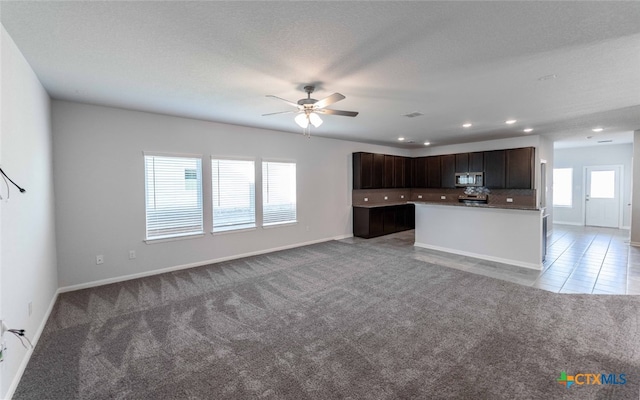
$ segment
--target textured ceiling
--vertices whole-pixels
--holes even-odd
[[[440,145],[524,135],[522,128],[533,127],[533,133],[573,142],[586,141],[585,136],[616,137],[616,142],[630,140],[632,131],[640,128],[640,2],[178,2],[0,2],[0,19],[52,97],[221,122],[300,133],[291,113],[262,117],[266,113],[289,110],[289,105],[264,95],[274,95],[294,101],[305,97],[301,87],[313,82],[318,87],[313,97],[319,99],[338,91],[347,97],[329,108],[359,111],[358,117],[323,116],[325,123],[311,135],[404,146],[396,140],[400,135],[420,146],[425,141]],[[414,119],[401,116],[415,111],[425,114]],[[606,128],[601,134],[590,132],[595,125]],[[517,124],[506,126],[503,121],[517,118]],[[473,123],[471,128],[460,127],[466,121]]]

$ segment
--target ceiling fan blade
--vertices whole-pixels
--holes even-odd
[[[266,95],[266,97],[270,97],[278,99],[294,107],[299,108],[299,105],[296,103],[294,103],[285,99],[272,95]]]
[[[262,116],[267,116],[279,114],[292,113],[296,113],[300,111],[298,110],[291,110],[289,111],[276,112],[272,113],[262,114]]]
[[[314,110],[314,112],[331,115],[338,115],[343,116],[354,117],[358,115],[359,114],[358,112],[348,111],[337,110],[327,109],[322,109],[320,110]]]
[[[338,101],[345,99],[345,96],[339,93],[335,93],[325,98],[320,100],[313,104],[313,108],[317,109],[326,107]]]

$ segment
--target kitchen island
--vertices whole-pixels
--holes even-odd
[[[543,210],[539,209],[514,207],[498,207],[486,205],[442,204],[423,202],[412,202],[415,206],[415,246],[534,269],[542,270],[543,254]]]

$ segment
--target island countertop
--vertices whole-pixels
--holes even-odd
[[[407,203],[419,205],[418,204],[441,206],[448,207],[480,208],[503,209],[513,210],[534,211],[539,212],[543,210],[543,209],[532,207],[528,207],[520,205],[507,205],[501,204],[499,205],[482,203],[478,204],[473,204],[457,202],[442,202],[420,201],[410,201]]]

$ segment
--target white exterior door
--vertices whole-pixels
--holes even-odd
[[[621,166],[591,166],[585,168],[586,185],[585,208],[585,225],[589,226],[610,227],[618,228],[620,223],[620,200]]]

